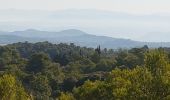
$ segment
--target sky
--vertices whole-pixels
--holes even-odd
[[[94,9],[112,11],[116,11],[132,13],[138,14],[142,14],[159,13],[170,13],[170,0],[0,0],[0,9],[31,9],[48,10],[52,10],[71,9]]]
[[[42,30],[56,31],[70,28],[79,29],[88,33],[98,35],[102,35],[120,38],[126,38],[140,41],[163,42],[170,42],[169,38],[170,34],[170,0],[0,0],[0,31],[5,31],[22,30],[32,28]],[[152,39],[149,37],[153,37]]]

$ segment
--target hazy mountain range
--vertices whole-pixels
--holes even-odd
[[[103,48],[127,48],[136,47],[140,47],[144,45],[148,45],[150,47],[159,47],[163,46],[170,47],[170,43],[168,42],[147,42],[142,42],[134,41],[129,39],[115,38],[103,36],[100,36],[92,35],[82,31],[74,29],[65,30],[57,32],[42,31],[31,29],[23,31],[3,32],[1,30],[0,35],[0,44],[9,44],[19,42],[26,42],[24,41],[33,42],[39,42],[48,41],[54,43],[74,43],[77,45],[91,47],[96,47],[99,45]]]
[[[170,38],[169,40],[170,34],[170,14],[164,13],[159,14],[138,15],[121,12],[115,12],[99,10],[89,9],[70,9],[54,11],[34,10],[23,10],[10,9],[6,10],[0,10],[0,30],[7,31],[14,31],[18,30],[35,29],[49,31],[56,31],[68,29],[79,29],[85,31],[94,35],[102,35],[111,37],[122,38],[126,38],[135,40],[140,41],[166,42],[170,42]]]

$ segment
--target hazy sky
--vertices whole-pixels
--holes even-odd
[[[170,13],[170,0],[0,0],[0,9],[31,9],[48,10],[52,10],[71,9],[95,9],[113,11],[118,11],[132,13],[141,14],[160,13]]]

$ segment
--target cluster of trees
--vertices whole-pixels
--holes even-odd
[[[152,50],[145,46],[141,48],[133,48],[128,50],[124,49],[113,50],[104,48],[103,50],[99,45],[97,48],[91,48],[75,46],[73,43],[69,44],[53,44],[46,42],[41,42],[33,44],[26,42],[24,43],[17,43],[4,46],[0,46],[0,99],[3,100],[89,100],[116,100],[114,99],[123,100],[141,100],[145,99],[168,100],[170,99],[170,62],[169,64],[170,56],[170,50],[162,48]]]

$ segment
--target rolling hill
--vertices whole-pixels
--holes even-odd
[[[114,48],[112,49],[119,48],[126,48],[139,47],[144,45],[148,45],[150,47],[170,47],[170,43],[168,42],[143,42],[135,41],[128,39],[115,38],[104,36],[98,36],[89,34],[79,30],[73,29],[64,30],[59,32],[40,31],[39,30],[30,29],[28,30],[22,31],[4,32],[0,32],[0,44],[9,44],[19,42],[24,42],[26,41],[35,43],[36,42],[48,41],[54,43],[73,43],[77,45],[91,47],[95,47],[98,45],[99,45],[103,48]]]

